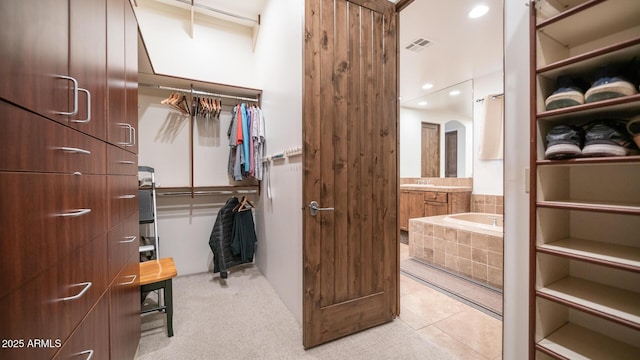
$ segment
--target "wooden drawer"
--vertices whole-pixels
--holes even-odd
[[[0,111],[3,115],[0,121],[3,130],[0,134],[0,170],[19,171],[62,172],[68,173],[79,172],[85,174],[106,174],[106,143],[50,120],[18,108],[0,100]]]
[[[449,195],[445,192],[439,192],[425,191],[424,194],[424,199],[425,201],[438,202],[447,202],[447,195]]]
[[[106,268],[106,233],[74,251],[57,264],[43,272],[36,278],[14,291],[0,298],[0,324],[0,339],[50,339],[52,343],[65,341],[95,303],[106,291],[108,284]],[[26,347],[22,349],[12,350],[2,349],[2,359],[50,359],[58,349],[54,345],[43,348]],[[30,256],[39,257],[41,252],[35,252]]]
[[[99,175],[44,174],[0,172],[0,240],[0,297],[15,289],[22,283],[34,278],[37,274],[53,265],[73,250],[106,232],[107,204],[105,197],[106,176]]]
[[[107,180],[109,192],[109,201],[110,205],[109,220],[109,228],[119,224],[135,213],[139,211],[138,196],[138,176],[110,175]]]
[[[140,243],[139,236],[139,224],[137,212],[121,223],[110,230],[108,234],[108,256],[109,262],[108,269],[109,279],[115,278],[118,274],[130,260],[132,256],[136,256],[139,260],[139,247]]]
[[[108,174],[129,175],[133,175],[137,176],[138,172],[138,168],[137,155],[112,145],[108,145],[107,163],[108,163]]]
[[[55,358],[57,360],[79,360],[90,359],[94,360],[103,359],[109,359],[109,297],[105,294],[64,344]]]
[[[109,290],[110,298],[110,333],[111,359],[133,359],[137,349],[140,337],[140,310],[139,257],[137,254],[129,259],[128,263],[118,275],[111,285]]]

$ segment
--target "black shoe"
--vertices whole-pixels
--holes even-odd
[[[601,120],[586,125],[585,145],[582,151],[582,156],[618,156],[633,155],[639,152],[630,135],[627,131],[624,123],[616,120]]]
[[[548,159],[564,159],[577,157],[582,154],[582,145],[584,137],[584,133],[581,128],[565,125],[558,125],[553,127],[546,136],[547,146],[545,153],[545,157]]]
[[[636,144],[640,149],[640,115],[633,117],[629,122],[628,122],[626,127],[629,133],[633,138]]]
[[[583,90],[579,87],[575,85],[573,80],[570,76],[564,75],[557,78],[557,88],[545,101],[545,106],[546,110],[550,110],[567,107],[584,104],[584,97]]]
[[[637,93],[635,85],[627,79],[620,75],[619,71],[608,65],[599,67],[596,73],[596,80],[585,94],[585,102],[590,103],[608,99],[632,95]]]

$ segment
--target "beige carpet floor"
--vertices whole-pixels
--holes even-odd
[[[147,314],[142,317],[141,339],[136,360],[199,359],[355,359],[453,359],[453,356],[418,334],[402,321],[397,320],[305,351],[302,345],[302,332],[301,327],[257,268],[252,265],[233,269],[225,281],[217,275],[206,273],[174,278],[174,337],[166,337],[165,315],[160,313]]]

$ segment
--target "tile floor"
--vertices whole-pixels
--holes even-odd
[[[495,318],[435,290],[411,278],[401,274],[400,279],[401,301],[401,310],[400,319],[430,341],[435,344],[464,360],[470,359],[487,360],[502,359],[502,322]],[[401,244],[401,260],[408,258],[408,245]]]

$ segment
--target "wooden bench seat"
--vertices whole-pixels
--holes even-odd
[[[142,293],[156,290],[163,289],[164,299],[164,305],[142,310],[142,314],[155,311],[165,311],[167,318],[167,329],[169,337],[173,336],[173,324],[172,319],[173,313],[172,290],[172,278],[177,276],[177,271],[172,257],[142,262],[140,264],[140,289]]]

